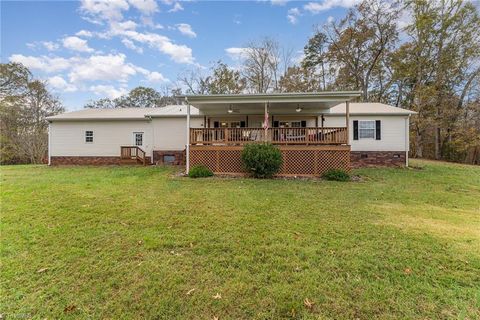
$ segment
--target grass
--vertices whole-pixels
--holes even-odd
[[[299,181],[236,179],[192,179],[175,177],[173,169],[158,167],[71,167],[13,166],[1,168],[0,281],[0,314],[7,318],[70,319],[284,319],[479,319],[480,313],[480,167],[415,160],[422,169],[363,169],[354,172],[362,176],[362,182]]]

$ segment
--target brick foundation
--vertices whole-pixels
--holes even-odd
[[[185,165],[185,150],[181,151],[176,150],[176,151],[155,150],[154,152],[153,150],[153,159],[155,164],[160,165],[166,165],[164,164],[173,165]],[[165,156],[175,158],[170,162],[164,162],[165,158]]]
[[[106,156],[96,157],[98,156],[51,156],[51,165],[120,165],[121,161],[120,157]]]
[[[405,166],[406,162],[406,151],[357,151],[351,151],[351,168],[370,167],[377,167],[381,166],[392,167],[401,167]]]
[[[99,165],[97,166],[106,165],[110,165],[133,164],[138,163],[134,161],[127,162],[123,160],[119,157],[109,156],[51,156],[51,165]],[[146,156],[146,163],[147,165],[151,164],[151,158]]]

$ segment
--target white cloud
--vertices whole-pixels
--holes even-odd
[[[316,2],[310,2],[306,4],[303,8],[313,14],[317,14],[323,11],[324,11],[337,7],[349,8],[354,6],[355,5],[361,1],[359,0],[322,0],[324,1]]]
[[[109,20],[115,20],[120,21],[123,17],[122,11],[129,9],[129,3],[125,0],[107,0],[109,1],[101,0],[82,0],[80,9],[82,13],[86,14],[90,16],[94,19],[99,18]]]
[[[22,63],[24,65],[29,68],[43,71],[48,73],[53,72],[63,71],[68,69],[71,65],[71,61],[68,59],[57,57],[51,57],[43,56],[39,57],[29,56],[25,56],[21,54],[14,54],[8,59],[12,62]]]
[[[68,83],[65,79],[60,76],[54,76],[49,78],[48,79],[48,84],[53,88],[62,91],[68,92],[72,92],[77,91],[77,87],[74,85]]]
[[[119,22],[115,22],[115,21],[110,23],[110,30],[108,33],[109,36],[115,35],[119,35],[123,34],[123,32],[130,30],[135,30],[137,26],[137,25],[134,21],[128,20],[127,21]]]
[[[90,31],[85,30],[81,30],[75,34],[76,36],[91,37],[93,36],[93,33]]]
[[[138,71],[134,65],[125,62],[126,55],[122,54],[110,55],[93,55],[76,63],[72,64],[69,74],[70,81],[74,83],[85,81],[103,80],[105,81],[112,80],[123,82],[127,82],[130,76],[135,75]]]
[[[46,41],[42,42],[42,44],[46,49],[50,51],[54,51],[58,49],[59,48],[59,44],[49,41]]]
[[[122,42],[125,46],[126,47],[137,52],[138,53],[143,53],[143,48],[136,46],[133,41],[132,41],[128,39],[122,39]]]
[[[129,3],[134,7],[138,9],[142,14],[146,15],[150,15],[158,11],[158,6],[155,0],[129,0]]]
[[[119,88],[117,89],[111,85],[94,85],[96,86],[91,86],[89,89],[95,93],[97,95],[102,96],[106,96],[111,99],[114,99],[126,94],[127,94],[128,91],[124,88]]]
[[[287,0],[272,0],[270,1],[272,5],[278,5],[282,6],[286,4],[289,1]]]
[[[176,2],[173,7],[173,8],[168,11],[169,12],[175,12],[184,10],[183,6],[178,2]]]
[[[225,49],[226,52],[232,60],[236,60],[236,61],[244,59],[248,51],[248,48],[234,47],[229,48]]]
[[[197,34],[193,31],[190,25],[185,23],[181,23],[176,25],[177,28],[182,34],[192,38],[196,38]]]
[[[170,81],[161,74],[161,73],[155,71],[147,74],[146,78],[148,82],[155,83],[162,82],[166,82]]]
[[[187,46],[183,45],[178,45],[172,42],[172,40],[165,36],[160,35],[155,33],[142,33],[132,30],[124,31],[123,35],[131,40],[147,44],[151,47],[156,49],[168,55],[174,61],[178,63],[193,64],[195,63],[192,53],[192,49]]]
[[[298,22],[298,18],[301,14],[300,10],[299,9],[295,7],[288,10],[287,18],[288,20],[291,24],[295,24]]]
[[[332,16],[329,16],[327,19],[327,23],[330,24],[334,22],[335,20],[336,19]]]
[[[82,39],[75,36],[71,36],[63,39],[63,46],[68,49],[75,51],[84,52],[93,52],[94,50],[88,46],[88,45],[87,41]]]

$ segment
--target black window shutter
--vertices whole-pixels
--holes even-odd
[[[353,140],[357,140],[359,139],[358,130],[358,120],[354,120],[353,123]]]
[[[214,121],[214,128],[219,128],[219,121]]]
[[[240,127],[242,127],[242,128],[246,127],[246,122],[245,121],[241,121],[240,123]]]
[[[302,128],[306,127],[306,122],[307,121],[303,120],[301,122],[301,127],[304,127]]]
[[[375,122],[376,124],[375,129],[376,127],[376,140],[381,140],[381,122],[380,120],[376,120]]]
[[[273,123],[273,127],[279,127],[279,121],[274,121]]]

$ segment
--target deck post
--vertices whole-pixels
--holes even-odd
[[[189,172],[190,166],[190,156],[189,152],[190,148],[190,105],[187,98],[185,98],[185,100],[187,104],[187,112],[186,131],[187,136],[186,153],[186,174],[190,173]]]
[[[349,101],[346,101],[346,137],[347,145],[350,145],[349,140],[349,120],[350,116],[349,109]]]

